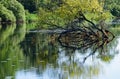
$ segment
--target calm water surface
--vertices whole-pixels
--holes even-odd
[[[97,50],[94,55],[87,57],[86,61],[83,63],[84,58],[88,55],[94,50],[89,48],[90,49],[83,50],[73,49],[62,47],[58,41],[57,38],[59,35],[59,33],[48,33],[44,31],[40,32],[42,31],[36,32],[37,31],[26,32],[26,26],[28,25],[22,24],[17,25],[13,24],[15,25],[4,25],[4,27],[0,26],[0,79],[116,79],[120,78],[120,39],[119,32],[120,30],[113,29],[112,31],[116,34],[116,38],[104,47],[104,51],[101,52],[101,48]]]

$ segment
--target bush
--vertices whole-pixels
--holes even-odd
[[[1,7],[0,12],[1,21],[7,22],[10,21],[8,22],[15,21],[16,21],[16,19],[12,11],[9,10],[1,4],[0,5],[0,9]]]
[[[25,21],[25,12],[24,8],[18,1],[14,0],[7,0],[9,1],[4,1],[3,3],[6,8],[7,6],[7,9],[11,10],[14,14],[16,18],[17,21]]]

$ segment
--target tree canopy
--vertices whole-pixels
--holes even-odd
[[[51,25],[55,26],[56,25],[60,26],[64,26],[72,20],[73,20],[78,16],[78,12],[81,11],[85,14],[85,17],[86,15],[88,19],[94,21],[99,21],[101,19],[106,19],[111,16],[109,12],[104,10],[103,7],[103,2],[98,2],[98,0],[73,0],[75,1],[71,0],[62,0],[63,2],[60,6],[55,9],[52,10],[47,8],[39,7],[38,16],[39,14],[39,19],[41,27],[42,27],[46,26],[45,27],[50,24]]]

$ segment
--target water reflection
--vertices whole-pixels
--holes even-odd
[[[106,44],[104,47],[105,50],[105,54],[98,53],[103,49],[94,52],[98,52],[94,54],[92,57],[88,57],[88,58],[85,64],[82,64],[81,62],[89,53],[93,52],[93,49],[80,50],[74,49],[65,48],[60,45],[59,44],[56,39],[59,35],[57,34],[46,34],[41,33],[37,32],[39,33],[31,33],[27,34],[25,39],[21,44],[23,48],[24,52],[25,55],[27,59],[26,58],[26,62],[28,66],[28,67],[24,68],[29,72],[23,71],[21,71],[17,73],[18,77],[20,73],[28,74],[26,75],[30,74],[29,71],[30,68],[30,70],[34,69],[34,72],[32,70],[31,73],[32,73],[36,72],[36,75],[32,75],[37,78],[34,79],[40,78],[43,79],[79,79],[85,79],[97,77],[102,71],[102,66],[99,61],[99,59],[106,62],[110,62],[110,60],[114,58],[115,52],[114,54],[112,53],[111,55],[111,51],[109,54],[109,51],[114,50],[111,45],[109,48],[107,48]],[[108,49],[110,49],[111,47],[111,50]],[[112,44],[108,44],[110,45]],[[35,70],[34,68],[35,66]],[[106,46],[106,48],[105,47]]]
[[[20,47],[19,43],[24,39],[25,33],[23,28],[25,28],[24,25],[18,25],[12,24],[14,25],[6,25],[2,26],[2,28],[0,30],[0,38],[1,36],[0,41],[0,79],[6,79],[4,78],[8,79],[12,79],[10,78],[14,79],[14,75],[16,70],[21,66],[19,60],[23,59],[24,58],[23,55],[22,49]],[[18,32],[18,31],[22,31],[23,32]],[[17,27],[19,28],[16,28]]]
[[[57,39],[59,35],[58,33],[52,33],[52,31],[49,35],[46,31],[46,33],[36,32],[25,32],[26,28],[26,25],[23,24],[19,25],[12,25],[8,27],[8,24],[5,28],[1,27],[0,32],[0,37],[4,37],[0,39],[0,79],[49,79],[114,79],[112,78],[118,79],[114,76],[120,77],[117,73],[120,73],[120,67],[119,69],[120,63],[119,59],[120,57],[119,53],[120,51],[120,41],[119,37],[117,37],[111,42],[107,44],[104,44],[103,48],[99,49],[96,50],[94,54],[89,54],[92,52],[96,49],[97,45],[96,44],[92,45],[93,47],[86,49],[76,49],[68,48],[61,46]],[[86,60],[84,64],[82,63],[85,57],[87,57]],[[101,41],[100,44],[102,44]],[[104,51],[101,50],[105,49],[104,50]]]

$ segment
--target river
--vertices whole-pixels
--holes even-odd
[[[26,27],[30,25],[22,24],[10,24],[12,25],[8,25],[0,26],[0,79],[116,79],[120,78],[120,74],[119,76],[120,70],[120,36],[119,32],[120,30],[116,28],[111,29],[111,30],[116,37],[112,40],[109,44],[105,45],[103,49],[97,49],[94,54],[88,57],[87,57],[92,51],[93,53],[94,49],[89,48],[85,50],[81,49],[74,49],[63,47],[59,42],[57,38],[58,38],[60,30],[50,31],[52,30],[42,30],[26,31]],[[85,56],[86,58],[87,56],[86,60],[84,61]]]

